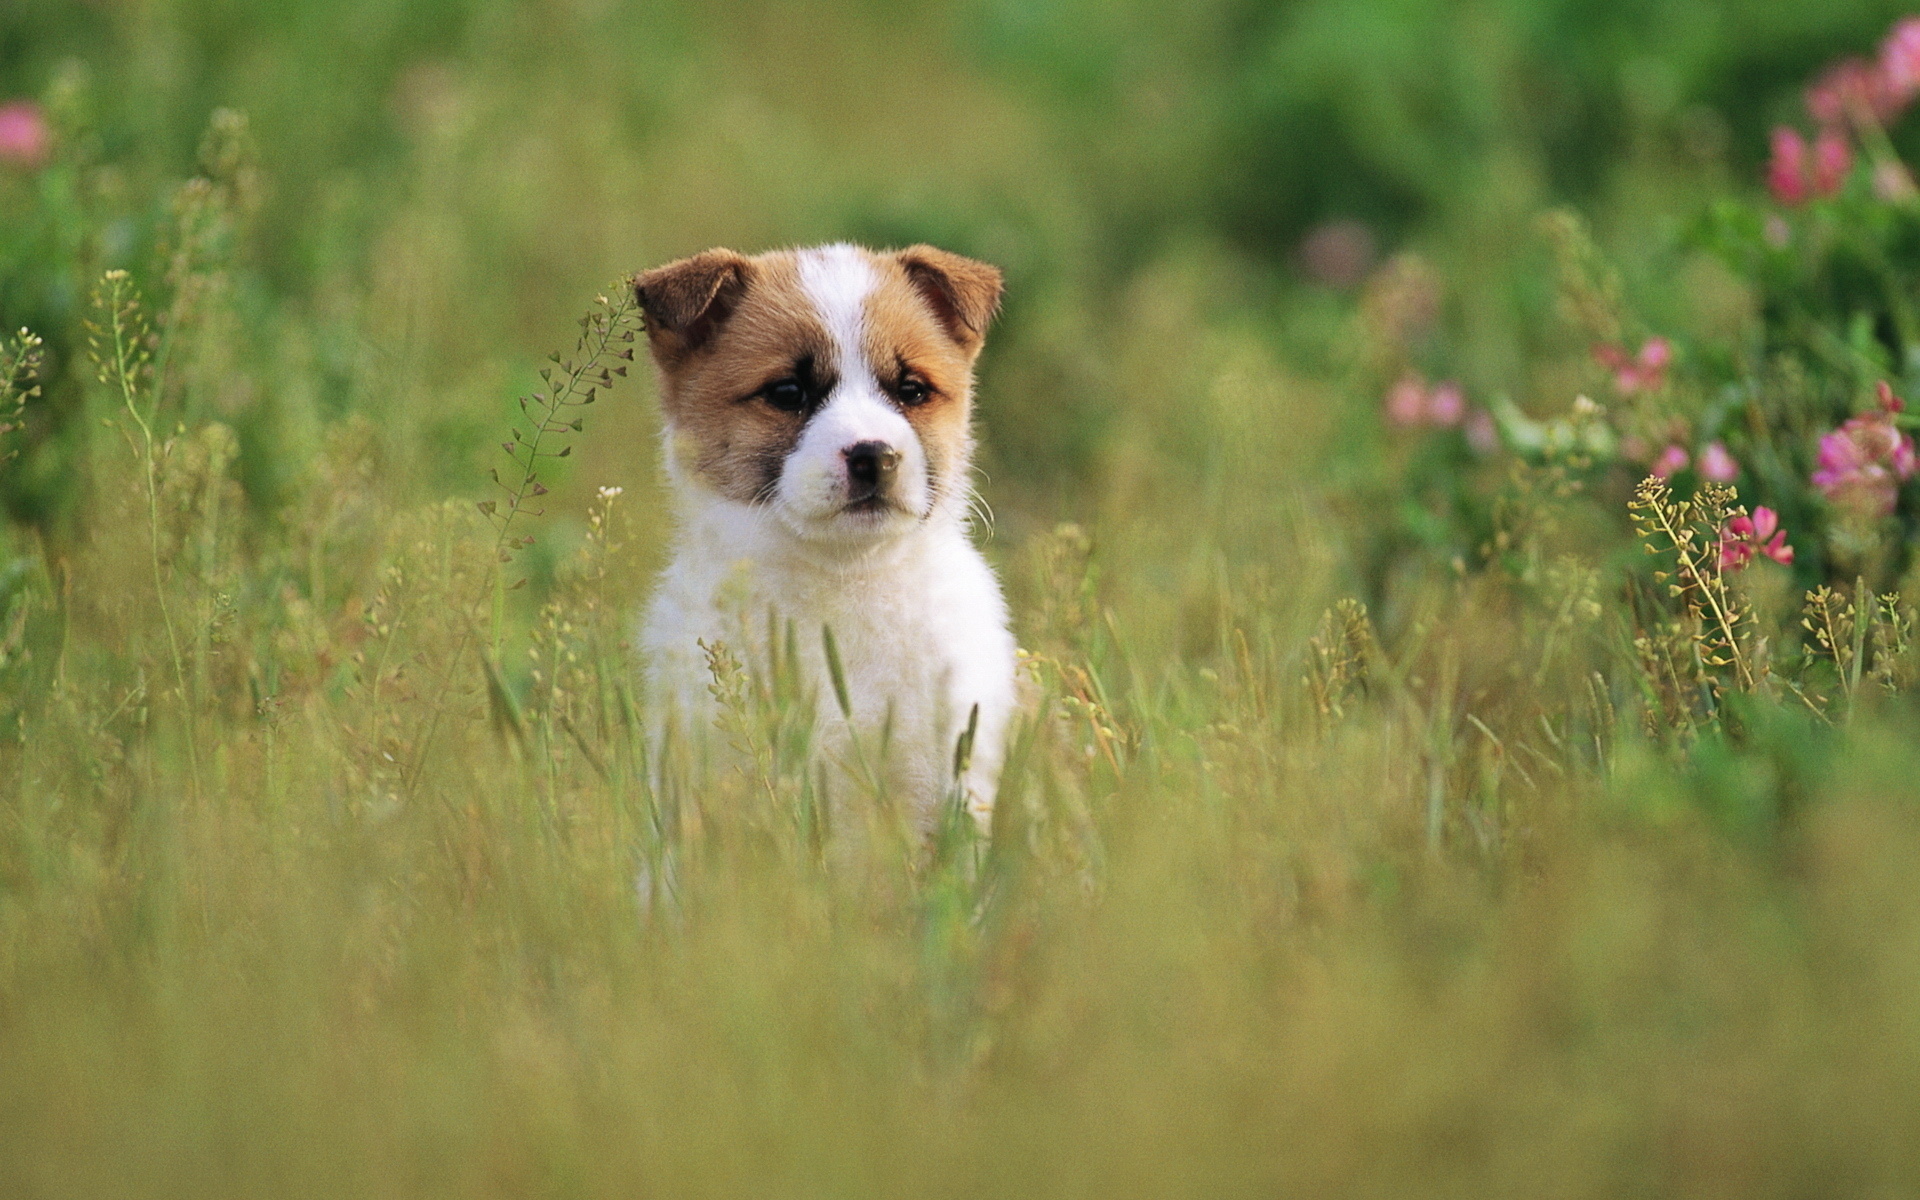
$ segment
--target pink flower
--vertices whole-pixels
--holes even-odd
[[[1622,394],[1630,395],[1640,391],[1658,390],[1665,383],[1665,371],[1672,358],[1671,344],[1664,338],[1655,336],[1645,342],[1636,356],[1629,356],[1623,348],[1604,344],[1593,346],[1592,354],[1601,364],[1613,372],[1616,386]]]
[[[1740,469],[1738,463],[1720,441],[1713,441],[1701,452],[1697,462],[1699,473],[1704,480],[1720,483],[1731,483],[1737,478]]]
[[[1779,203],[1790,207],[1802,204],[1808,199],[1807,165],[1808,149],[1805,139],[1797,130],[1783,126],[1775,129],[1771,136],[1771,156],[1767,176],[1768,188]]]
[[[1894,417],[1904,406],[1884,381],[1877,389],[1879,410],[1857,415],[1821,438],[1812,483],[1836,506],[1866,517],[1883,517],[1891,514],[1897,503],[1899,485],[1914,476],[1918,463],[1913,439],[1895,426]]]
[[[1871,123],[1884,125],[1900,114],[1920,93],[1920,17],[1909,17],[1896,22],[1881,46],[1877,59],[1850,57],[1834,63],[1806,90],[1805,99],[1809,113],[1824,127],[1835,128],[1848,122],[1858,127]]]
[[[1897,22],[1882,45],[1879,63],[1879,72],[1882,83],[1892,98],[1904,103],[1920,93],[1920,17],[1910,16]]]
[[[50,137],[47,124],[38,105],[24,100],[0,104],[0,163],[12,163],[28,167],[38,166],[46,154]]]
[[[1662,451],[1650,468],[1652,474],[1660,478],[1667,478],[1688,466],[1690,460],[1687,451],[1677,444],[1669,444]]]
[[[1786,533],[1779,525],[1777,515],[1769,508],[1762,506],[1755,509],[1751,517],[1740,515],[1731,518],[1720,533],[1720,564],[1723,569],[1738,569],[1744,567],[1757,553],[1784,565],[1790,565],[1794,560],[1794,549],[1786,543]]]
[[[1853,156],[1851,147],[1845,135],[1836,129],[1830,128],[1821,131],[1814,144],[1811,186],[1814,195],[1822,197],[1831,196],[1839,192],[1852,168]]]
[[[1423,421],[1427,408],[1427,391],[1425,383],[1417,375],[1405,375],[1389,389],[1385,403],[1386,415],[1395,424],[1403,426],[1415,425]]]
[[[1771,138],[1772,151],[1767,178],[1769,189],[1778,202],[1789,207],[1798,206],[1812,198],[1832,196],[1840,190],[1853,166],[1853,151],[1845,133],[1830,124],[1822,128],[1810,150],[1804,136],[1791,127],[1776,127]]]
[[[1401,377],[1389,390],[1385,399],[1385,410],[1390,422],[1405,427],[1426,424],[1442,427],[1457,427],[1466,415],[1466,403],[1463,391],[1456,382],[1444,382],[1430,387],[1418,374],[1410,373]]]
[[[1897,114],[1903,106],[1905,98],[1898,95],[1880,65],[1855,57],[1838,61],[1806,90],[1805,100],[1809,113],[1823,126],[1838,126],[1846,122],[1883,124]]]

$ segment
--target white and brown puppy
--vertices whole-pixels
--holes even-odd
[[[978,724],[964,787],[967,807],[983,825],[990,815],[1015,695],[1015,647],[1000,586],[969,538],[972,370],[1001,293],[1001,274],[990,266],[925,245],[883,254],[845,244],[749,257],[718,248],[645,272],[634,280],[659,374],[665,419],[665,459],[679,518],[675,548],[641,631],[653,692],[696,730],[711,726],[710,672],[698,641],[763,641],[768,611],[793,624],[823,716],[821,734],[831,759],[845,755],[849,731],[828,691],[821,628],[830,626],[844,667],[855,729],[870,753],[890,720],[889,783],[925,828],[950,787],[955,746],[977,705]],[[766,646],[750,643],[741,657],[765,663]]]

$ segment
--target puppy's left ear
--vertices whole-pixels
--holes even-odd
[[[916,290],[925,298],[950,337],[969,355],[977,354],[999,305],[1003,289],[1001,272],[994,266],[923,244],[901,250],[896,257]]]

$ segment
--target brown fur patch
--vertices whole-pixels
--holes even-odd
[[[878,281],[865,300],[865,352],[876,379],[891,393],[896,393],[903,375],[912,375],[932,388],[932,396],[920,405],[901,405],[901,409],[921,441],[937,492],[965,487],[963,475],[970,452],[972,369],[984,336],[984,316],[979,334],[956,338],[928,291],[916,281],[917,260],[904,253],[870,256]]]
[[[692,353],[677,356],[654,353],[661,375],[663,406],[676,431],[671,452],[684,470],[701,478],[727,498],[748,503],[765,500],[805,425],[805,414],[781,412],[752,397],[769,383],[793,374],[809,357],[821,371],[831,369],[832,344],[800,285],[796,257],[789,251],[743,259],[745,286],[725,318]]]
[[[993,266],[920,243],[892,255],[951,337],[971,354],[977,354],[993,316],[997,313],[1003,289],[1001,272]]]

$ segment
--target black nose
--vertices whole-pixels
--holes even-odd
[[[842,451],[846,460],[850,489],[853,499],[864,499],[882,491],[892,482],[900,457],[899,452],[884,442],[876,441],[862,441]]]

